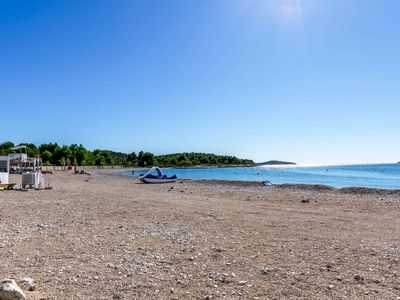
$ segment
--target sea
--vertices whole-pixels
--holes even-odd
[[[400,164],[370,164],[366,165],[346,165],[324,166],[306,166],[294,165],[245,167],[219,168],[162,168],[162,172],[169,176],[176,174],[178,178],[187,179],[229,180],[240,181],[268,181],[274,184],[319,184],[326,185],[338,188],[349,187],[363,187],[387,189],[400,189]],[[135,170],[132,175],[132,171],[124,172],[119,173],[130,176],[137,176],[146,172],[148,170]]]

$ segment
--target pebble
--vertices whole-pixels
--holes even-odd
[[[25,294],[13,279],[4,279],[0,281],[0,299],[3,300],[25,300],[26,298]]]
[[[364,277],[360,275],[358,275],[358,274],[354,276],[354,279],[359,283],[363,283],[364,281]]]
[[[266,267],[262,267],[261,269],[261,273],[264,275],[266,275],[270,274],[271,270],[270,268]]]
[[[25,278],[17,278],[16,281],[17,285],[23,290],[28,291],[34,291],[36,288],[34,281],[32,278],[27,278],[27,277]]]
[[[223,248],[219,247],[215,248],[213,248],[213,250],[219,253],[221,253],[225,251]]]

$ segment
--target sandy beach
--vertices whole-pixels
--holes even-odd
[[[173,184],[157,185],[143,185],[133,178],[112,174],[112,170],[90,170],[91,176],[68,174],[59,170],[46,176],[53,189],[40,191],[0,191],[0,277],[32,277],[37,283],[37,292],[28,293],[28,299],[279,299],[397,299],[400,295],[400,198],[399,194],[372,190],[352,190],[342,191],[320,188],[289,186],[269,187],[259,184],[204,181],[179,181]]]

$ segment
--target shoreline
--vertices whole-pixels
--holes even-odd
[[[259,163],[243,165],[206,165],[184,166],[164,166],[159,168],[178,169],[212,169],[235,168],[257,168],[261,167],[272,168],[309,168],[338,167],[365,166],[388,165],[400,165],[400,162],[382,162],[378,163],[344,163],[312,164],[289,163],[285,164],[259,164]],[[141,167],[143,168],[138,167],[138,169],[144,169],[152,167]]]
[[[354,194],[366,194],[389,195],[396,195],[400,196],[400,189],[393,189],[377,188],[361,186],[353,186],[337,188],[332,186],[320,184],[311,184],[291,183],[273,184],[270,186],[263,185],[263,181],[231,180],[209,179],[198,179],[182,178],[178,178],[178,181],[186,181],[202,183],[209,184],[215,184],[239,186],[258,186],[268,188],[295,189],[304,190],[327,191]],[[135,178],[135,179],[139,176],[133,175],[117,174],[119,173],[139,170],[143,170],[143,168],[139,168],[135,169],[126,169],[122,171],[115,172],[109,173],[111,174],[119,176]]]

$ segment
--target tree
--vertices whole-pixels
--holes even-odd
[[[144,152],[142,151],[141,150],[138,154],[137,159],[137,165],[140,166],[144,166],[143,157]]]
[[[6,156],[13,151],[10,149],[13,148],[15,146],[13,142],[7,141],[0,144],[0,155],[5,156]]]
[[[111,156],[107,156],[106,158],[105,156],[105,161],[106,165],[111,166],[113,167],[114,165],[114,160]]]
[[[155,162],[155,158],[153,153],[140,151],[138,157],[138,165],[143,167],[148,166],[153,166]]]
[[[137,163],[137,156],[135,152],[131,152],[133,153],[128,154],[127,158],[127,162],[132,165],[136,165]]]
[[[86,161],[84,160],[81,162],[82,170],[84,170],[84,168],[86,165]]]
[[[10,149],[14,147],[14,143],[10,142],[11,141],[7,141],[0,144],[0,150],[3,150],[8,153],[10,150]]]
[[[59,162],[63,157],[66,161],[68,158],[70,162],[72,158],[72,154],[68,146],[64,145],[61,147],[59,147],[55,148],[55,153],[53,153],[53,159],[54,163]]]
[[[101,155],[99,155],[95,157],[95,164],[97,167],[101,167],[105,165],[105,158]]]
[[[188,159],[185,153],[182,153],[184,154],[180,154],[177,158],[177,161],[180,163],[184,161],[188,161]]]
[[[84,160],[85,164],[84,165],[82,161],[82,165],[94,166],[95,164],[95,162],[94,157],[92,153],[88,151],[85,155],[85,159]]]
[[[200,163],[204,165],[206,165],[210,164],[210,161],[208,157],[204,155],[202,155],[200,159]]]
[[[141,151],[137,154],[133,152],[129,154],[118,152],[97,149],[93,151],[89,151],[82,145],[74,144],[61,146],[56,143],[46,143],[42,144],[38,147],[31,143],[23,143],[26,147],[26,152],[29,157],[42,157],[44,162],[48,162],[54,165],[61,165],[64,167],[72,162],[77,166],[82,165],[99,166],[103,166],[107,164],[112,166],[117,164],[124,165],[128,165],[151,166],[156,164],[162,166],[181,166],[204,165],[250,165],[255,163],[252,160],[240,159],[234,156],[225,156],[203,153],[178,153],[155,156],[154,153]],[[12,152],[10,148],[14,147],[14,142],[7,142],[0,143],[0,155],[7,155]]]
[[[59,162],[60,162],[60,164],[63,168],[64,171],[65,169],[66,163],[66,159],[63,157],[62,157]]]
[[[71,154],[71,158],[75,161],[76,160],[77,165],[81,165],[82,161],[85,159],[85,155],[87,152],[86,148],[82,145],[73,144],[69,146],[69,150]]]
[[[143,160],[145,164],[145,166],[153,166],[155,163],[155,159],[154,154],[149,152],[145,152],[143,155]]]
[[[40,157],[40,153],[39,150],[36,145],[35,145],[31,143],[22,143],[19,145],[24,146],[26,146],[26,153],[28,157],[36,157],[34,158]]]
[[[52,155],[52,153],[50,151],[46,150],[41,154],[41,157],[43,162],[51,164],[50,162]]]

